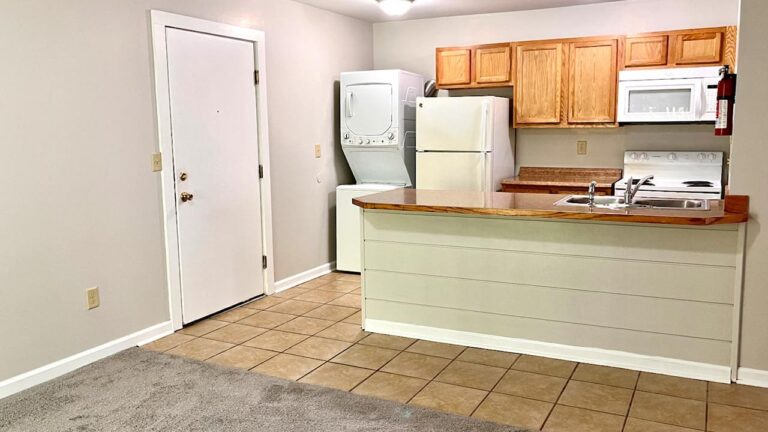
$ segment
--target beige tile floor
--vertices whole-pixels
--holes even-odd
[[[281,293],[260,299],[202,321],[145,346],[149,349],[279,377],[492,421],[551,432],[690,432],[700,430],[715,432],[768,432],[768,390],[740,385],[727,385],[525,355],[484,350],[364,332],[360,326],[360,280],[358,275],[331,273]]]

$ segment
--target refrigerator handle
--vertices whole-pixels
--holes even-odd
[[[350,118],[354,116],[354,113],[352,105],[353,97],[353,92],[351,91],[347,91],[346,93],[345,108],[345,113],[347,118]]]
[[[483,102],[481,119],[482,123],[481,127],[482,145],[483,155],[483,191],[488,193],[488,188],[493,192],[493,186],[489,184],[488,180],[490,176],[489,173],[488,160],[489,142],[488,134],[489,130],[489,106],[487,102]]]
[[[488,126],[489,108],[487,103],[483,103],[481,119],[481,127],[482,151],[489,151],[488,144]]]

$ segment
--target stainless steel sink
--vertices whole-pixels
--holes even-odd
[[[624,198],[616,196],[594,196],[594,205],[600,207],[626,207],[624,203]],[[589,205],[589,197],[580,195],[572,195],[565,197],[555,203],[555,205],[560,206],[568,205],[587,206]]]
[[[696,210],[709,210],[709,203],[707,200],[693,199],[676,199],[672,198],[654,199],[639,198],[634,201],[633,205],[639,207],[647,207],[663,209],[673,209]]]
[[[636,198],[632,204],[627,205],[623,197],[615,196],[595,196],[594,201],[595,207],[614,208],[642,208],[665,209],[690,210],[709,210],[709,204],[708,200],[694,199],[656,198]],[[554,204],[557,206],[589,206],[589,197],[584,195],[572,195],[562,198]]]

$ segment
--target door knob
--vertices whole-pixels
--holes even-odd
[[[193,194],[187,192],[183,192],[180,194],[180,198],[182,202],[187,202],[193,200]]]

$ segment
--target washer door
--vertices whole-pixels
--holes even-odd
[[[393,121],[393,97],[391,84],[360,84],[347,86],[344,93],[344,107],[343,112],[345,125],[352,134],[360,136],[373,136],[382,135],[390,129]]]

